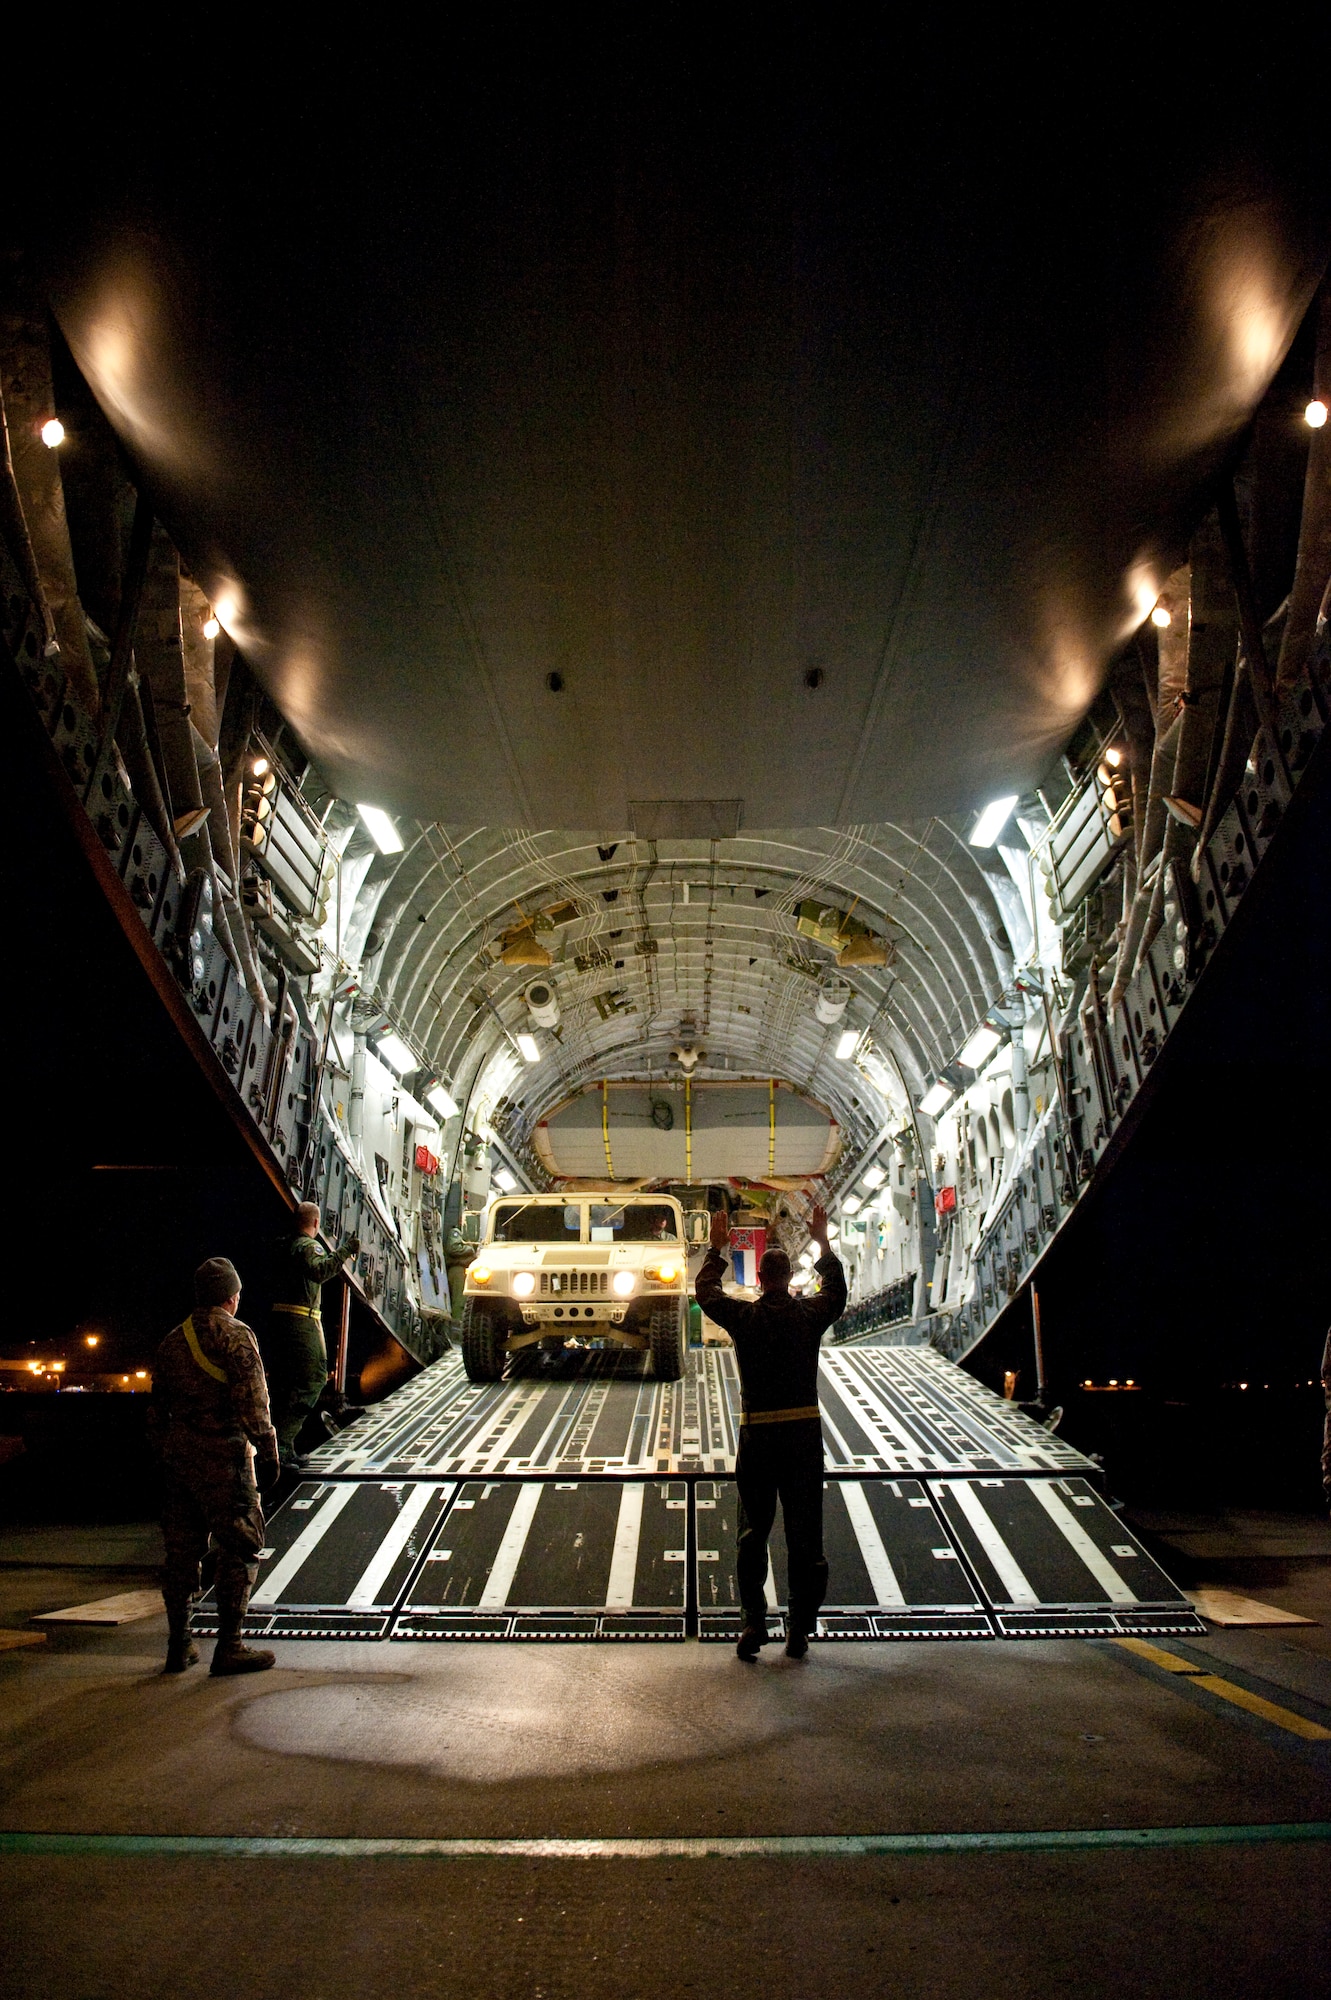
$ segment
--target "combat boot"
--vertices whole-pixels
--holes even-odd
[[[224,1599],[219,1589],[219,1631],[210,1668],[210,1675],[219,1677],[254,1673],[270,1669],[277,1663],[273,1651],[248,1647],[240,1635],[249,1598],[249,1587],[239,1593]]]
[[[191,1631],[193,1600],[188,1598],[182,1607],[177,1603],[168,1602],[168,1646],[163,1673],[174,1674],[183,1672],[198,1662],[200,1656]]]
[[[769,1642],[766,1615],[746,1612],[744,1626],[740,1634],[736,1648],[736,1655],[742,1662],[751,1663],[755,1661],[761,1648]]]

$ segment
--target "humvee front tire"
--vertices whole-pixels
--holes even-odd
[[[502,1322],[481,1301],[468,1297],[464,1302],[461,1333],[464,1369],[468,1379],[474,1382],[496,1381],[502,1378],[505,1355],[505,1330]]]
[[[656,1379],[672,1381],[680,1379],[683,1371],[683,1329],[681,1313],[677,1303],[659,1303],[652,1308],[649,1325],[649,1345]]]

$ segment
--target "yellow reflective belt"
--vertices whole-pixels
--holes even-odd
[[[292,1304],[277,1303],[272,1306],[271,1311],[309,1317],[315,1320],[321,1320],[321,1309]]]
[[[218,1381],[226,1382],[227,1378],[226,1372],[205,1357],[198,1341],[191,1314],[183,1323],[183,1331],[192,1356],[197,1365],[206,1373]]]
[[[821,1417],[818,1405],[772,1411],[743,1412],[741,1416],[741,1425],[747,1425],[815,1419]]]

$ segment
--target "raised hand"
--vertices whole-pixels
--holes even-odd
[[[729,1248],[729,1215],[723,1208],[712,1213],[710,1229],[710,1240],[712,1249],[724,1252]]]
[[[825,1255],[828,1248],[828,1238],[827,1234],[828,1222],[826,1210],[821,1204],[815,1204],[811,1212],[810,1223],[810,1232],[813,1239],[821,1243]]]

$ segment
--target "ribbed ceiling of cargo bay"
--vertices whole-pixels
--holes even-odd
[[[985,1011],[1001,997],[1031,940],[1025,903],[996,855],[967,845],[964,825],[935,819],[919,825],[743,834],[710,842],[432,826],[409,831],[404,853],[372,861],[345,930],[348,957],[364,956],[365,1002],[382,1006],[465,1104],[496,1052],[534,1026],[525,996],[534,981],[551,985],[559,1005],[558,1028],[538,1035],[539,1061],[516,1063],[502,1125],[514,1150],[523,1151],[534,1122],[563,1097],[600,1078],[680,1078],[676,1049],[700,1050],[695,1077],[779,1076],[833,1111],[852,1150],[906,1115],[906,1097],[952,1057]],[[843,1014],[830,1023],[817,1018],[820,985],[831,977],[850,988]],[[831,912],[823,932],[853,939],[839,951],[809,933],[813,912]],[[835,1053],[848,1029],[859,1030],[858,1063]],[[550,965],[505,963],[504,955],[550,953]]]

